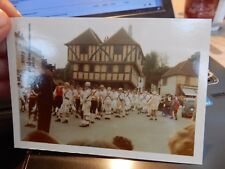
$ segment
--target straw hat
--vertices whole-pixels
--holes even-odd
[[[70,85],[70,83],[69,82],[65,82],[64,85],[65,87],[69,87]]]
[[[85,87],[90,87],[91,85],[91,83],[89,82],[85,82]]]

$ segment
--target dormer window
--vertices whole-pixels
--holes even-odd
[[[81,45],[80,48],[80,54],[88,54],[88,45]]]
[[[118,54],[123,54],[123,46],[121,45],[115,45],[114,48],[114,54],[120,55]]]

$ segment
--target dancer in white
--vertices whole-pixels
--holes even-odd
[[[151,98],[150,92],[149,94],[147,91],[143,91],[145,92],[142,94],[142,100],[141,98],[142,107],[141,105],[142,109],[141,112],[145,114],[149,113],[148,112],[148,108],[147,103]]]
[[[157,119],[157,114],[158,108],[161,98],[160,94],[159,96],[154,90],[153,95],[152,99],[149,101],[149,106],[150,120],[153,120],[153,117],[156,121]]]
[[[104,109],[103,100],[104,100],[106,95],[106,91],[104,85],[100,85],[100,88],[97,93],[98,97],[98,105],[96,119],[100,120],[103,115]]]
[[[139,104],[138,106],[139,102],[139,95],[137,90],[135,91],[134,92],[133,97],[133,101],[134,109],[135,111],[139,111],[138,108]]]
[[[93,89],[91,95],[91,100],[90,115],[90,122],[93,123],[95,122],[96,110],[97,110],[98,102],[97,90],[95,89]]]
[[[123,89],[121,88],[119,88],[118,96],[117,101],[117,112],[115,116],[116,117],[125,117],[125,103]]]
[[[91,96],[92,92],[90,88],[91,87],[91,83],[89,82],[85,82],[85,88],[83,92],[82,91],[81,100],[83,114],[83,118],[81,122],[80,127],[87,127],[89,126],[90,118],[90,114],[91,100]]]
[[[107,90],[106,95],[104,101],[105,116],[105,119],[111,119],[112,104],[112,98],[111,87],[108,87]]]
[[[129,97],[131,108],[130,106],[130,111],[134,111],[135,103],[135,99],[134,101],[135,97],[134,98],[135,92],[134,94],[135,90],[132,91],[130,91],[128,97]]]
[[[111,96],[112,100],[112,106],[111,104],[112,108],[112,114],[115,113],[116,113],[117,109],[117,104],[118,92],[114,89],[113,88]]]
[[[75,117],[78,118],[82,118],[81,105],[81,100],[82,88],[81,87],[77,87],[74,91],[75,106]]]
[[[131,100],[129,94],[130,94],[129,90],[127,91],[125,91],[124,94],[125,110],[125,114],[128,115],[130,110],[131,110]]]
[[[145,94],[142,92],[140,92],[139,96],[138,94],[137,106],[138,114],[139,114],[143,113],[143,109],[145,97]]]
[[[67,82],[64,83],[63,92],[63,102],[61,106],[59,112],[58,110],[59,114],[57,116],[56,122],[68,123],[69,121],[70,113],[71,101],[73,97],[73,94],[70,88],[70,84]]]

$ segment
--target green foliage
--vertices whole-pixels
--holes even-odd
[[[192,54],[190,59],[193,61],[195,61],[199,62],[200,58],[200,52],[194,52],[196,53]]]
[[[145,58],[143,66],[143,74],[144,74],[146,79],[145,80],[145,88],[147,89],[151,89],[151,84],[158,85],[158,83],[161,78],[161,77],[169,68],[164,62],[163,64],[161,58],[162,58],[159,54],[155,52],[151,52],[145,56]]]
[[[68,64],[64,67],[66,68],[60,68],[55,70],[54,74],[54,78],[62,81],[68,82],[72,82],[73,78],[73,68],[71,63],[66,63]]]
[[[190,60],[192,61],[193,67],[194,70],[197,75],[199,74],[199,68],[200,56],[200,52],[195,52],[195,53],[191,55]]]
[[[67,63],[67,64],[64,69],[64,75],[65,79],[64,80],[68,82],[71,82],[73,78],[73,67],[71,63]]]

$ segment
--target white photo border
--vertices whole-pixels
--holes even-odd
[[[19,98],[17,82],[16,58],[15,41],[14,33],[16,29],[17,22],[20,22],[20,20],[27,19],[31,21],[37,18],[12,18],[12,27],[7,39],[9,68],[12,104],[13,120],[14,142],[15,149],[16,148],[35,149],[62,152],[84,154],[97,155],[108,156],[112,157],[112,156],[130,159],[148,160],[180,163],[197,164],[202,164],[203,156],[204,135],[205,117],[205,111],[207,88],[207,84],[209,56],[209,46],[205,46],[206,51],[201,51],[200,62],[199,74],[198,81],[197,109],[195,127],[195,135],[194,156],[188,156],[168,154],[155,153],[120,150],[101,148],[90,147],[80,146],[75,146],[59,144],[53,144],[21,141],[20,121],[19,108]],[[175,22],[179,20],[181,22],[186,20],[184,19],[143,19],[143,21],[157,22],[158,21],[166,21]],[[204,24],[206,32],[210,32],[211,26],[211,20],[205,20],[199,19],[199,24]],[[61,18],[59,19],[70,20],[76,23],[76,20],[87,20],[89,19],[93,20],[93,18],[82,18],[84,19],[76,18]],[[210,45],[210,34],[206,38],[208,41],[203,43]],[[40,20],[47,20],[52,18],[43,18]],[[193,19],[189,19],[190,24]],[[94,18],[97,19],[105,20],[101,18]]]

